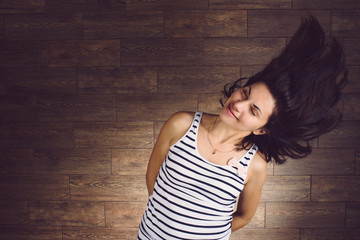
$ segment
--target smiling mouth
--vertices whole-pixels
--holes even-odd
[[[228,114],[235,118],[235,119],[239,120],[235,115],[232,110],[230,103],[227,108],[227,110]]]

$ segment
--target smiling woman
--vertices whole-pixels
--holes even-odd
[[[333,129],[340,120],[341,114],[334,108],[339,100],[340,92],[346,80],[347,72],[344,66],[344,58],[341,47],[335,40],[325,41],[323,30],[315,18],[310,17],[304,20],[292,39],[280,55],[272,60],[263,70],[248,79],[241,79],[224,87],[223,91],[226,101],[221,103],[223,107],[218,115],[199,112],[194,113],[184,112],[175,113],[163,126],[150,158],[146,175],[149,197],[149,201],[138,232],[138,239],[229,239],[231,233],[249,223],[256,212],[267,173],[267,162],[273,160],[277,163],[283,163],[287,157],[296,158],[304,157],[311,152],[309,141]]]

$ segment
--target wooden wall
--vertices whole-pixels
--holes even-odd
[[[269,165],[269,174],[258,210],[253,220],[248,226],[234,234],[231,239],[263,240],[360,239],[360,2],[356,0],[181,0],[116,0],[102,1],[80,0],[1,0],[0,6],[0,239],[47,239],[51,240],[110,239],[135,239],[138,225],[146,204],[147,196],[144,176],[148,159],[158,132],[166,119],[173,113],[179,110],[217,112],[219,92],[224,83],[255,73],[283,48],[303,17],[310,13],[317,17],[326,31],[326,36],[337,36],[344,44],[350,76],[343,99],[345,104],[344,121],[337,129],[313,142],[314,150],[312,155],[302,160],[290,160],[282,166]]]

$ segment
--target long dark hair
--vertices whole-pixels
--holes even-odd
[[[302,158],[311,153],[310,141],[334,128],[341,119],[342,115],[340,110],[336,106],[340,97],[340,92],[347,79],[344,56],[341,46],[336,39],[326,40],[321,26],[314,17],[303,18],[299,28],[279,56],[275,58],[261,71],[249,78],[242,78],[231,84],[225,85],[223,91],[225,98],[229,98],[236,89],[250,85],[257,82],[264,82],[277,103],[275,109],[264,128],[267,134],[261,135],[250,134],[237,145],[238,149],[247,149],[253,142],[258,146],[268,162],[272,159],[277,163],[283,163],[287,157],[294,158]]]

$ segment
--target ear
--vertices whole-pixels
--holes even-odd
[[[258,129],[253,131],[253,134],[256,135],[263,135],[267,133],[267,132],[264,128],[260,128]]]

